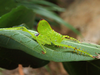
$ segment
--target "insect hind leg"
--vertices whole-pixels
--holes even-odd
[[[57,46],[59,46],[69,48],[73,49],[75,51],[76,50],[78,52],[82,52],[80,53],[86,54],[91,57],[94,57],[92,55],[82,50],[78,49],[77,48],[72,46],[59,43],[53,43]]]
[[[62,37],[69,39],[77,42],[80,43],[80,41],[74,38],[67,35],[65,35]]]

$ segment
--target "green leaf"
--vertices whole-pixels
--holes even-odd
[[[23,0],[17,0],[18,5],[19,4],[26,5],[24,6],[36,7],[36,5],[41,5],[38,7],[42,7],[49,10],[60,11],[60,12],[65,10],[63,9],[65,8],[62,8],[58,6],[57,5],[47,1],[43,0],[34,0],[26,1],[28,0],[21,1]]]
[[[100,60],[97,60],[93,61],[84,61],[70,62],[65,62],[63,63],[64,67],[69,74],[70,75],[100,75]]]
[[[7,27],[11,27],[17,25],[15,26],[22,24],[23,23],[27,24],[29,28],[32,28],[33,26],[35,14],[34,13],[32,10],[27,8],[23,6],[20,6],[14,9],[8,13],[4,15],[0,18],[0,27],[2,28]]]
[[[29,2],[32,3],[40,5],[44,5],[46,7],[43,7],[49,10],[60,11],[64,11],[64,8],[62,8],[58,6],[57,5],[47,1],[43,0],[33,0]]]
[[[0,0],[0,16],[1,16],[9,12],[15,7],[17,6],[15,2],[13,1],[15,0]]]
[[[66,48],[60,48],[56,47],[53,45],[48,46],[44,46],[46,50],[46,54],[42,54],[43,49],[40,46],[35,40],[33,40],[31,35],[26,32],[19,30],[2,30],[4,31],[0,31],[0,46],[3,47],[11,49],[16,49],[21,50],[31,55],[41,59],[46,60],[58,62],[74,61],[82,61],[93,60],[95,59],[87,55],[75,52],[73,53],[74,50],[70,48],[64,49]],[[80,46],[82,51],[84,49],[85,52],[90,54],[94,56],[96,55],[95,52],[98,53],[100,53],[100,49],[96,47],[99,45],[94,46],[96,45],[91,46],[90,44],[85,45],[84,43],[78,43],[71,41],[64,41],[61,43],[67,44],[65,45],[70,45],[74,47],[80,48]],[[34,34],[38,32],[30,31],[34,33]]]

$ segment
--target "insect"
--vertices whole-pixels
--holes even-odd
[[[24,26],[20,27],[6,28],[4,28],[0,29],[1,30],[21,30],[29,33],[32,37],[32,38],[36,40],[43,50],[42,53],[45,54],[46,52],[45,48],[43,46],[47,44],[49,45],[53,44],[52,43],[56,46],[64,47],[72,49],[75,51],[75,49],[78,53],[79,52],[89,55],[90,57],[94,57],[92,55],[82,50],[78,49],[77,48],[77,47],[70,46],[70,45],[63,44],[60,42],[70,40],[75,41],[79,43],[81,43],[76,39],[67,35],[62,35],[53,30],[49,24],[46,20],[43,19],[39,21],[37,28],[38,34],[33,33],[31,32],[26,28]]]

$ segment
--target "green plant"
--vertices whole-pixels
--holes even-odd
[[[64,64],[65,67],[66,69],[66,65],[70,62],[69,61],[74,63],[76,61],[80,63],[79,61],[84,61],[84,62],[88,61],[88,63],[90,63],[91,65],[91,63],[95,64],[96,63],[92,63],[95,61],[90,61],[88,60],[93,60],[96,58],[92,58],[96,56],[95,52],[99,53],[99,50],[100,46],[98,45],[90,44],[86,43],[82,43],[76,42],[78,41],[73,38],[65,39],[64,36],[60,35],[60,34],[53,31],[52,32],[51,26],[50,28],[48,24],[45,20],[41,20],[38,25],[39,25],[38,29],[39,35],[36,31],[28,30],[27,29],[23,27],[19,27],[7,28],[0,29],[0,47],[2,47],[0,51],[3,51],[1,50],[5,48],[7,49],[16,50],[14,49],[20,50],[32,56],[38,57],[36,58],[38,59],[39,57],[40,61],[41,59],[46,62],[48,61],[63,62],[67,62],[65,63]],[[51,37],[49,34],[45,34],[47,32],[49,32],[53,35]],[[65,48],[59,48],[56,46],[67,47],[67,49]],[[43,48],[45,52],[46,51],[45,55],[42,51]],[[13,63],[14,61],[14,59],[9,58],[10,61],[11,59]],[[58,40],[54,42],[53,39],[56,40],[54,39]],[[46,32],[44,28],[48,29],[46,31]],[[61,42],[60,43],[58,39],[60,39]],[[46,63],[41,64],[44,65],[48,63]],[[52,39],[51,41],[49,38],[49,37]],[[74,50],[78,51],[76,53]],[[61,40],[60,37],[60,36],[62,36]],[[49,44],[49,46],[47,45],[44,44]],[[84,49],[84,51],[80,50],[83,49]],[[41,25],[45,25],[45,27],[43,26]],[[57,36],[54,35],[59,35]],[[54,43],[52,44],[49,43]],[[62,39],[63,37],[63,41]],[[76,47],[77,45],[77,49]],[[79,49],[80,47],[81,49]],[[73,50],[74,52],[73,54]],[[7,54],[5,55],[7,56]],[[9,57],[5,57],[7,58]],[[54,38],[51,38],[52,37]],[[85,54],[82,54],[83,53]],[[2,57],[2,54],[1,55]],[[87,56],[88,55],[90,56]]]
[[[92,55],[79,49],[76,48],[78,47],[75,47],[61,43],[66,40],[66,41],[69,40],[75,41],[79,43],[81,43],[79,41],[74,38],[71,37],[67,35],[62,35],[56,32],[50,27],[49,23],[45,20],[41,20],[38,24],[37,29],[38,33],[36,34],[31,32],[26,28],[24,26],[9,28],[1,28],[0,31],[7,31],[8,32],[12,30],[21,30],[27,32],[31,35],[34,40],[36,40],[44,51],[45,52],[42,51],[44,55],[46,52],[46,51],[43,46],[44,45],[48,44],[49,45],[53,44],[52,43],[56,46],[59,46],[69,48],[73,48],[71,49],[76,50],[80,52],[88,55],[92,57],[94,57]],[[67,38],[69,39],[66,39]]]
[[[4,0],[0,0],[1,4],[1,10],[0,11],[2,11],[0,21],[0,27],[2,28],[6,28],[21,25],[22,23],[26,24],[26,25],[29,29],[28,29],[30,33],[20,30],[17,29],[13,30],[1,30],[0,33],[0,67],[7,69],[13,69],[17,67],[19,63],[20,64],[21,64],[25,67],[30,65],[30,66],[34,68],[38,68],[43,66],[47,64],[51,61],[60,62],[62,62],[65,68],[69,73],[71,75],[88,75],[95,74],[93,75],[99,74],[99,67],[100,67],[99,63],[100,61],[92,57],[97,57],[99,56],[95,54],[95,51],[98,55],[100,52],[100,46],[98,45],[86,43],[80,43],[76,40],[72,38],[68,38],[67,36],[67,40],[61,40],[61,42],[52,42],[53,40],[52,40],[49,41],[49,38],[47,38],[48,41],[52,43],[49,45],[45,45],[48,43],[44,42],[43,45],[42,43],[47,35],[45,34],[50,31],[48,29],[46,33],[44,32],[43,34],[45,35],[42,37],[42,33],[38,40],[39,42],[42,41],[40,44],[37,41],[37,39],[33,39],[32,35],[29,34],[32,33],[33,34],[38,34],[38,32],[31,30],[29,30],[30,29],[31,29],[33,29],[33,25],[35,20],[36,14],[44,16],[43,18],[46,17],[53,19],[60,23],[64,24],[77,33],[77,32],[73,27],[66,23],[54,13],[50,10],[55,10],[55,8],[51,9],[47,8],[46,9],[44,3],[46,4],[48,4],[49,3],[45,3],[47,1],[41,0],[39,4],[38,1],[34,0],[29,0],[31,1],[26,0],[22,1],[18,0],[15,2],[13,0],[7,1],[9,0],[7,0],[4,2]],[[51,36],[54,40],[57,39],[60,37],[58,35],[58,37],[54,39],[55,36]],[[55,33],[51,28],[51,34]],[[57,47],[56,43],[59,43],[59,46],[61,47]],[[40,45],[41,45],[43,46],[45,50],[42,49]],[[46,51],[46,53],[44,55],[42,51]],[[6,9],[4,8],[8,6],[10,7]],[[9,1],[11,4],[13,5],[9,5]],[[67,49],[65,48],[61,48],[63,47],[67,47]],[[50,4],[49,5],[53,6],[54,5]],[[39,39],[43,38],[43,40],[41,40]],[[3,3],[5,3],[5,6],[2,5],[4,5]],[[48,37],[50,35],[48,34],[47,34]],[[43,26],[42,30],[44,28]],[[34,5],[34,9],[33,7]],[[57,32],[56,34],[58,34]],[[74,50],[75,48],[76,50]],[[41,30],[40,31],[41,33]],[[62,45],[63,44],[65,45]],[[77,46],[77,49],[76,48]],[[80,69],[81,68],[83,69]]]

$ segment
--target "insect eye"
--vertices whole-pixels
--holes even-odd
[[[40,34],[38,33],[36,34],[34,35],[37,36]]]

